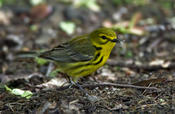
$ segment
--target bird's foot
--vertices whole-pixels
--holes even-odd
[[[87,93],[87,91],[84,91],[86,90],[82,88],[82,86],[75,82],[71,80],[70,82],[71,82],[70,86],[68,87],[72,87],[74,85],[78,87],[85,95],[90,102],[95,102],[99,100],[96,96],[92,96]]]

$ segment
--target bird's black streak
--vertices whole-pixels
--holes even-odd
[[[93,61],[96,61],[100,55],[100,53],[97,53],[95,56]]]
[[[94,48],[97,50],[102,50],[102,47],[98,47],[94,45]]]
[[[103,56],[101,57],[99,61],[95,62],[100,56],[100,53],[97,53],[94,58],[92,63],[88,63],[80,65],[75,66],[70,69],[75,69],[75,70],[82,67],[91,65],[96,65],[100,64],[103,60]],[[87,67],[85,67],[85,68],[78,72],[76,73],[78,74],[88,70]],[[93,64],[93,62],[94,62],[94,63]]]
[[[102,56],[99,61],[98,61],[94,63],[93,64],[93,65],[97,65],[100,64],[103,60],[103,56]]]

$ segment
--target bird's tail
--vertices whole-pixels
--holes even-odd
[[[21,52],[16,53],[16,58],[34,58],[39,56],[40,54],[40,53],[33,51],[26,52],[28,51],[25,52],[25,51]]]

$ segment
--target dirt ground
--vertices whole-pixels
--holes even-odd
[[[24,90],[28,90],[33,93],[32,97],[28,99],[18,96],[12,94],[0,85],[0,113],[4,114],[17,113],[34,113],[39,114],[43,113],[47,114],[78,113],[138,113],[175,113],[175,29],[175,22],[169,20],[174,20],[171,11],[164,10],[156,4],[154,8],[149,5],[142,6],[144,7],[126,5],[117,7],[106,0],[104,0],[99,3],[101,7],[101,12],[95,12],[86,8],[75,8],[68,4],[54,1],[41,7],[51,8],[53,9],[48,11],[44,9],[40,12],[35,11],[30,8],[22,7],[2,7],[1,11],[11,16],[6,16],[5,21],[0,19],[1,24],[0,29],[0,78],[1,84],[5,84],[10,88],[16,88]],[[55,69],[55,65],[51,63],[39,64],[32,58],[17,59],[15,55],[20,51],[25,51],[49,49],[78,35],[90,32],[102,26],[111,26],[123,22],[128,23],[135,14],[139,14],[143,18],[138,18],[139,22],[136,22],[135,28],[145,33],[141,35],[129,33],[124,34],[117,32],[119,39],[122,41],[116,45],[112,52],[109,60],[105,65],[92,75],[80,79],[79,83],[91,97],[86,96],[80,89],[75,86],[69,87],[69,82],[65,74],[59,73],[54,76],[48,76],[49,69],[51,68]],[[59,28],[59,23],[63,21],[73,21],[76,25],[75,32],[69,35]],[[121,14],[120,20],[117,15]]]

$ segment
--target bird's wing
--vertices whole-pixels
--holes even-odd
[[[73,39],[66,43],[64,43],[60,45],[59,45],[51,50],[47,51],[43,53],[38,57],[40,57],[55,61],[60,62],[74,62],[87,61],[92,59],[95,52],[95,48],[93,47],[91,43],[87,37],[87,35],[83,35],[85,36],[80,36]]]

